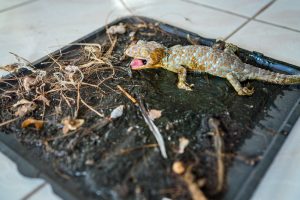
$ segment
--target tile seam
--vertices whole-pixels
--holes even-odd
[[[31,191],[25,195],[25,196],[20,199],[22,200],[28,200],[35,194],[47,185],[47,183],[45,182],[41,184],[36,187]]]
[[[248,20],[242,24],[225,38],[224,41],[226,41],[236,33],[244,27],[251,21],[253,20],[260,14],[269,8],[276,0],[273,0],[271,1],[266,5],[263,7],[258,11],[250,18],[246,19]]]

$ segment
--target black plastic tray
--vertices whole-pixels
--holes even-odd
[[[255,165],[247,165],[243,164],[239,161],[234,161],[228,172],[227,182],[230,187],[223,197],[227,200],[231,199],[240,200],[249,199],[258,184],[282,145],[291,129],[294,125],[300,114],[300,90],[294,90],[279,98],[275,99],[274,104],[275,106],[268,111],[272,117],[268,117],[260,122],[260,126],[254,128],[252,137],[246,140],[240,151],[244,155],[250,155],[263,154],[262,160]],[[76,182],[76,177],[66,180],[57,175],[43,160],[39,160],[34,149],[29,149],[23,145],[15,138],[13,134],[0,134],[0,150],[17,164],[19,171],[26,176],[40,178],[44,179],[51,184],[54,191],[56,193],[64,199],[70,199],[74,200],[81,199],[86,199],[85,195],[80,189],[81,185]],[[262,54],[241,49],[239,51],[239,57],[248,62],[253,63],[271,70],[291,74],[300,74],[300,68],[271,58],[266,57]],[[204,45],[212,46],[217,40],[204,38],[198,35],[179,28],[150,19],[146,18],[141,18],[147,22],[157,22],[162,30],[171,34],[186,38],[188,37],[192,40]],[[73,43],[88,42],[98,36],[105,34],[105,26],[81,38]],[[123,22],[137,22],[136,17],[127,17],[116,20],[107,26],[109,26]],[[33,63],[36,67],[43,67],[42,63],[50,59],[46,56]],[[74,46],[67,46],[53,53],[56,54],[74,49]],[[259,128],[262,126],[272,127],[272,131],[278,132],[275,136],[270,134],[267,130]]]

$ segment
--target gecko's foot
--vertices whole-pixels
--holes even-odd
[[[238,95],[245,96],[251,96],[254,92],[254,88],[251,88],[251,89],[247,87],[243,87],[239,92],[238,90]]]
[[[220,39],[216,39],[215,45],[214,43],[212,47],[214,49],[224,50],[225,46],[225,44],[226,44],[224,40],[219,38]]]
[[[224,52],[227,52],[233,54],[238,51],[239,48],[235,45],[230,43],[226,43],[225,46]]]
[[[193,84],[189,85],[187,83],[179,82],[177,85],[177,86],[179,89],[183,89],[188,91],[192,91],[192,88],[191,87],[195,86]]]

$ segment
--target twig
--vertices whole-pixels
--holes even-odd
[[[254,166],[254,165],[262,159],[262,156],[260,155],[253,157],[247,157],[242,155],[230,153],[222,153],[223,160],[225,158],[233,159],[232,158],[240,161],[248,165]],[[215,152],[205,151],[205,155],[206,153],[207,155],[217,157],[217,154]]]
[[[121,149],[119,154],[127,154],[133,151],[134,151],[145,148],[153,148],[159,146],[156,144],[146,144],[146,145],[135,147],[125,149]]]
[[[208,121],[209,126],[212,130],[213,132],[211,133],[213,138],[213,144],[216,152],[217,164],[217,181],[218,179],[216,190],[217,193],[221,191],[222,191],[224,183],[224,174],[225,168],[224,170],[223,153],[223,145],[222,132],[220,128],[220,123],[217,119],[211,118]]]
[[[20,118],[18,116],[17,118],[11,119],[4,122],[0,123],[0,127],[1,127],[8,124],[13,122],[17,120],[18,119]]]
[[[183,163],[184,162],[178,161],[177,161],[173,163],[172,169],[175,174],[180,175],[182,180],[187,186],[190,194],[193,200],[207,200],[206,196],[204,194],[200,188],[204,185],[205,181],[203,184],[199,185],[199,181],[197,181],[192,173],[192,165],[188,166],[186,170],[186,168]]]
[[[119,85],[117,85],[117,88],[128,98],[138,107],[141,112],[144,119],[150,130],[153,134],[159,146],[161,154],[164,157],[162,158],[167,158],[167,155],[165,146],[163,138],[159,130],[155,124],[154,124],[153,120],[149,117],[148,113],[145,108],[141,101],[139,102],[127,92]]]
[[[114,37],[111,44],[110,48],[106,51],[105,56],[106,57],[112,56],[111,55],[111,54],[115,46],[117,41],[117,37]],[[110,35],[109,33],[108,35]]]
[[[183,174],[183,179],[187,185],[190,193],[192,197],[193,200],[207,200],[206,196],[204,194],[197,183],[194,179],[194,177],[192,173],[191,172],[191,168],[188,168],[184,175]]]
[[[72,107],[69,101],[65,95],[64,95],[62,91],[61,92],[60,94],[66,102],[69,107],[71,108]]]
[[[70,132],[71,133],[61,135],[55,136],[50,137],[45,139],[45,142],[51,141],[59,139],[61,139],[74,135],[78,133],[77,131],[74,131]]]
[[[81,98],[80,97],[81,102],[88,108],[99,116],[102,117],[104,117],[104,115],[100,113],[90,106]]]
[[[117,85],[117,88],[128,98],[130,99],[128,100],[131,100],[133,104],[137,105],[138,104],[136,99],[133,97],[119,85]]]
[[[193,45],[199,45],[199,43],[191,38],[190,34],[187,34],[187,40]]]
[[[51,60],[55,61],[53,62],[56,63],[59,67],[61,71],[63,68],[62,66],[57,60],[53,58],[51,54],[48,54],[48,56]]]
[[[80,83],[78,83],[77,88],[77,98],[76,102],[77,100],[76,110],[74,116],[74,118],[77,118],[79,109],[80,99],[81,98],[80,95]]]
[[[9,53],[15,56],[19,63],[20,62],[21,64],[22,60],[25,61],[25,65],[21,67],[23,67],[26,68],[33,72],[35,72],[34,66],[30,63],[32,62],[30,62],[26,59],[14,53],[10,52]]]

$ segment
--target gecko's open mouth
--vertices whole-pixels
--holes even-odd
[[[130,64],[131,68],[134,70],[142,69],[147,63],[147,60],[143,59],[138,59],[136,58],[132,60]]]

